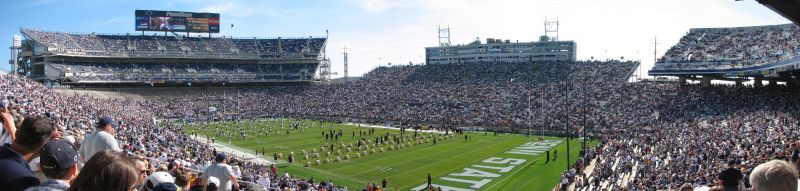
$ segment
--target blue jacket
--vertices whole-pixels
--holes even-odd
[[[0,176],[0,187],[2,190],[13,191],[22,191],[30,187],[35,186],[40,184],[39,179],[34,175],[29,166],[27,161],[23,157],[22,155],[11,149],[10,144],[6,144],[0,148]]]

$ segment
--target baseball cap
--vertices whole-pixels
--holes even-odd
[[[78,154],[76,150],[73,145],[63,140],[54,140],[56,141],[51,141],[44,145],[41,151],[40,156],[40,164],[43,169],[54,170],[61,170],[66,169],[70,167],[75,164],[78,160]]]
[[[98,123],[100,127],[103,127],[110,124],[110,125],[115,126],[116,126],[114,122],[113,118],[112,118],[108,116],[104,116],[99,119]]]
[[[218,152],[215,159],[216,159],[217,162],[222,161],[226,159],[227,159],[227,155],[226,154],[222,152]]]
[[[153,191],[178,191],[178,188],[176,184],[169,182],[164,182],[159,184],[153,188]]]
[[[154,173],[147,177],[146,183],[145,184],[146,190],[154,190],[156,186],[157,186],[162,183],[174,183],[174,179],[169,173],[161,171]]]
[[[208,182],[209,186],[211,184],[213,184],[218,187],[220,186],[220,180],[218,178],[211,176],[208,178]]]

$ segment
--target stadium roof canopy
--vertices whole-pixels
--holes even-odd
[[[800,24],[800,0],[756,0],[760,3],[786,18],[792,21],[796,24]]]

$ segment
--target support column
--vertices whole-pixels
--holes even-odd
[[[709,87],[711,84],[711,80],[713,80],[709,77],[706,76],[702,77],[701,82],[701,86],[704,87]]]
[[[682,85],[686,84],[687,82],[687,78],[683,76],[682,76],[678,78],[678,83]]]
[[[763,85],[762,82],[763,78],[759,77],[755,77],[754,80],[754,87],[761,87]]]

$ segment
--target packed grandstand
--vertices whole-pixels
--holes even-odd
[[[42,116],[50,120],[55,128],[54,138],[66,140],[78,148],[104,116],[111,116],[119,125],[115,136],[122,150],[140,155],[153,171],[194,176],[206,169],[220,153],[210,143],[194,140],[181,123],[163,123],[167,121],[202,122],[286,117],[343,122],[355,122],[400,127],[427,125],[451,129],[475,129],[514,133],[526,133],[528,128],[599,140],[597,147],[582,152],[579,161],[563,172],[558,188],[580,190],[676,190],[682,188],[713,187],[721,183],[717,175],[729,164],[736,164],[743,174],[742,187],[752,187],[749,177],[756,166],[774,159],[787,161],[796,165],[800,160],[799,140],[800,102],[797,88],[775,85],[762,87],[719,84],[688,84],[678,81],[652,82],[628,82],[640,62],[619,60],[562,62],[466,63],[431,65],[406,65],[377,67],[356,81],[348,83],[311,83],[283,85],[253,85],[218,91],[150,96],[143,100],[126,98],[103,99],[86,95],[61,93],[42,85],[42,81],[56,80],[62,83],[84,83],[247,82],[313,81],[323,55],[327,38],[264,39],[217,38],[129,35],[79,34],[22,29],[32,49],[37,49],[28,76],[14,74],[0,75],[0,93],[6,100],[3,104],[18,123],[28,116]],[[727,70],[793,65],[798,55],[800,28],[794,25],[778,25],[735,28],[692,29],[660,59],[651,72],[668,71],[713,70],[724,74]],[[362,189],[337,186],[336,182],[319,181],[275,172],[275,168],[235,153],[227,153],[235,158],[230,163],[243,185],[271,190],[345,190]]]
[[[20,32],[28,39],[24,45],[26,51],[31,53],[25,59],[32,77],[39,80],[47,80],[70,84],[93,83],[130,83],[134,84],[159,83],[239,83],[293,81],[312,81],[317,73],[320,61],[324,55],[323,51],[327,39],[314,37],[298,38],[248,38],[171,36],[116,34],[117,35],[80,34],[23,29]]]

